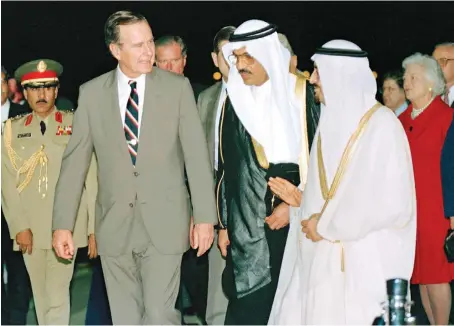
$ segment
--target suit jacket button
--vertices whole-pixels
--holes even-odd
[[[138,177],[137,176],[140,174],[138,172],[134,172],[134,176]]]
[[[132,209],[133,205],[134,207],[133,203],[129,203],[129,205]]]

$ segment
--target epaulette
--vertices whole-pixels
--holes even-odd
[[[33,113],[31,113],[31,112],[29,113],[23,113],[10,118],[7,120],[15,121],[27,116]]]

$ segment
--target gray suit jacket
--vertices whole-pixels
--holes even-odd
[[[199,115],[203,125],[206,137],[212,170],[214,171],[215,141],[215,136],[216,116],[217,110],[219,103],[219,99],[222,88],[222,82],[218,82],[213,85],[202,92],[200,94],[198,98],[197,105],[199,111]]]
[[[127,242],[132,234],[131,228],[134,215],[134,205],[138,204],[146,228],[154,246],[163,254],[181,254],[189,248],[189,228],[190,204],[184,177],[185,164],[190,186],[195,223],[216,223],[216,209],[213,191],[211,167],[202,126],[198,114],[193,92],[187,78],[154,67],[152,72],[147,76],[139,146],[136,167],[132,165],[125,138],[118,100],[116,69],[81,85],[78,105],[73,124],[73,133],[63,156],[61,171],[56,190],[53,218],[53,229],[73,229],[83,185],[93,150],[96,154],[98,165],[98,193],[96,205],[96,234],[99,254],[113,256],[127,253]]]

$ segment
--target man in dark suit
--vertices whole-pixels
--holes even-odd
[[[187,46],[183,39],[179,36],[169,35],[159,37],[156,41],[156,65],[160,68],[169,71],[171,71],[177,74],[184,75],[184,70],[186,66],[187,58]],[[197,100],[199,95],[207,86],[195,82],[191,82],[191,87],[193,88],[195,99]]]
[[[218,68],[222,76],[222,80],[216,83],[204,91],[200,94],[197,102],[200,118],[205,129],[205,133],[207,140],[211,163],[213,167],[213,185],[217,182],[215,178],[218,167],[218,151],[219,133],[218,128],[222,107],[227,99],[226,88],[226,83],[228,78],[229,66],[224,57],[221,50],[223,45],[227,44],[230,37],[234,32],[236,28],[233,26],[226,26],[219,30],[214,39],[212,57],[214,65]],[[222,274],[225,267],[225,260],[215,245],[210,250],[208,256],[209,273],[208,282],[208,299],[206,313],[206,321],[208,325],[219,325],[224,323],[228,302],[228,300],[222,288]],[[215,237],[215,243],[217,243],[217,231]]]
[[[2,210],[1,215],[1,238],[2,248],[1,253],[2,269],[1,274],[2,278],[1,282],[2,290],[2,312],[1,317],[2,325],[25,325],[31,296],[31,290],[29,278],[24,262],[21,251],[13,251],[13,241],[10,235],[8,226]],[[2,134],[4,123],[7,119],[19,115],[31,112],[27,107],[11,102],[8,98],[8,83],[7,85],[8,76],[7,72],[2,65],[1,78],[1,101],[2,123]],[[6,286],[4,283],[4,277],[3,264],[6,265],[7,276],[8,280]]]
[[[204,321],[207,303],[208,273],[208,256],[197,257],[196,250],[190,249],[183,255],[181,271],[181,276],[180,291],[177,302],[178,309],[186,314],[190,315],[195,314]],[[160,36],[156,41],[156,65],[161,69],[173,72],[180,75],[184,75],[187,59],[187,46],[183,39],[179,36],[169,35]],[[202,84],[191,82],[191,85],[196,101],[199,95],[207,87]]]

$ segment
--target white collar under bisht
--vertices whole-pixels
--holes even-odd
[[[321,54],[314,54],[311,59],[316,63],[326,104],[321,104],[321,115],[319,125],[319,130],[322,140],[322,149],[328,180],[332,180],[339,164],[344,150],[350,137],[356,129],[361,119],[367,111],[377,103],[376,98],[377,87],[375,78],[369,64],[367,57],[336,56]],[[343,40],[334,40],[324,44],[321,48],[353,50],[361,51],[360,47],[351,42]]]
[[[298,163],[298,158],[300,154],[301,129],[300,122],[300,106],[295,96],[295,89],[296,77],[289,72],[290,54],[280,43],[277,32],[257,39],[227,43],[222,49],[224,57],[230,66],[227,88],[230,100],[237,115],[243,125],[248,132],[263,147],[269,163]],[[269,77],[268,81],[259,87],[245,85],[237,69],[228,59],[233,51],[245,46],[248,53],[263,65]],[[249,20],[239,26],[236,30],[235,35],[257,31],[270,25],[266,22],[257,20]]]

